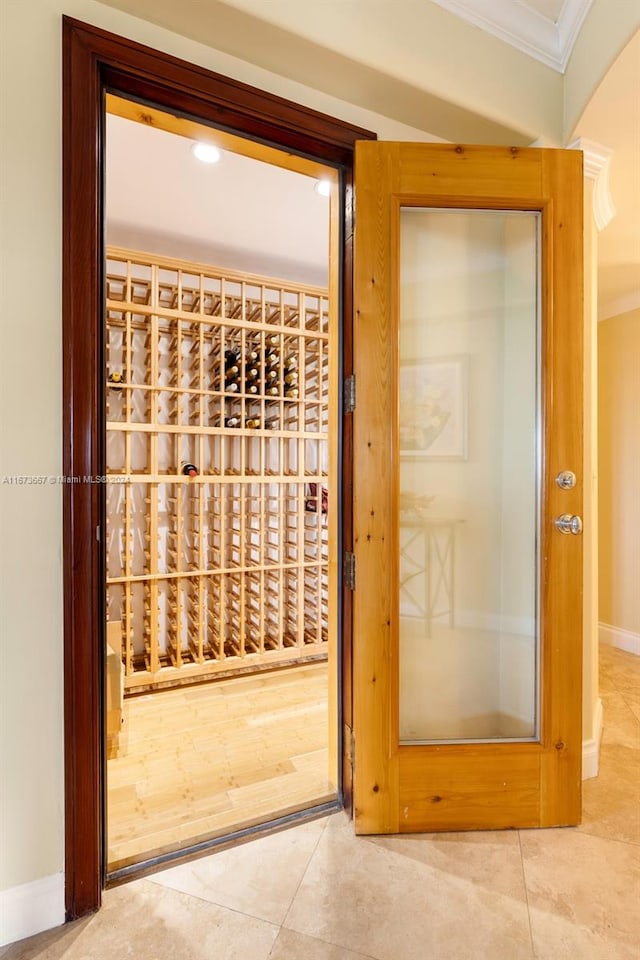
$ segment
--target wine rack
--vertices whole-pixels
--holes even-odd
[[[332,509],[328,481],[329,433],[329,308],[327,291],[137,252],[108,248],[106,270],[106,408],[107,620],[121,625],[125,690],[172,685],[208,676],[241,672],[326,656],[328,640],[328,511]]]

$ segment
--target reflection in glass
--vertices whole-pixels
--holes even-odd
[[[538,496],[538,257],[539,213],[405,208],[401,209],[399,424],[400,468],[400,740],[405,743],[456,740],[537,739],[538,705],[537,524]]]

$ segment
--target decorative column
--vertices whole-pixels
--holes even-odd
[[[598,447],[597,291],[597,271],[598,233],[616,216],[609,189],[609,168],[612,152],[599,144],[584,138],[579,138],[570,144],[568,148],[583,150],[584,158],[584,446],[583,476],[584,480],[584,535],[583,628],[583,780],[598,775],[600,739],[602,731],[602,702],[599,695],[598,656]]]

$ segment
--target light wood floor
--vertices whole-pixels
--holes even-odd
[[[306,807],[336,796],[328,777],[328,748],[327,662],[140,696],[125,700],[125,718],[118,757],[107,761],[108,870],[112,871],[130,863]]]

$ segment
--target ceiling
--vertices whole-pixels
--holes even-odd
[[[218,164],[205,164],[193,157],[191,139],[108,113],[106,137],[106,185],[107,243],[320,286],[328,284],[329,200],[315,192],[315,178],[226,151]]]

